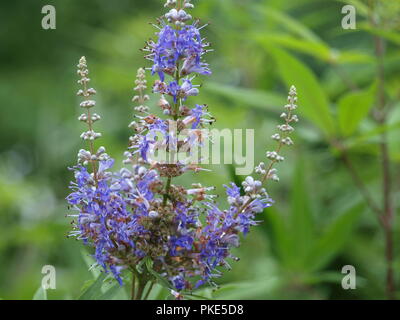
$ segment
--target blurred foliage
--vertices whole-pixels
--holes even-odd
[[[396,0],[377,1],[275,0],[194,0],[197,4],[194,15],[212,23],[205,32],[216,51],[207,56],[214,73],[211,79],[201,78],[205,85],[197,101],[208,104],[217,121],[217,128],[255,128],[256,161],[263,161],[265,151],[273,144],[270,137],[278,121],[288,86],[294,83],[298,89],[301,121],[298,127],[295,147],[284,156],[288,159],[280,168],[281,183],[269,185],[269,192],[277,203],[259,218],[264,222],[248,236],[236,252],[241,262],[232,262],[234,269],[219,280],[220,290],[205,288],[196,293],[207,298],[262,299],[354,299],[384,298],[385,267],[383,234],[372,211],[367,206],[339,158],[339,153],[333,142],[340,141],[346,147],[355,166],[376,201],[381,202],[381,174],[378,143],[381,132],[387,132],[393,171],[395,197],[399,198],[400,124],[399,93],[400,50],[400,2]],[[88,272],[87,253],[82,254],[82,244],[65,238],[69,228],[65,199],[71,174],[66,168],[74,164],[77,152],[82,145],[79,135],[82,128],[76,120],[79,111],[77,106],[75,66],[80,56],[87,56],[103,122],[99,126],[104,137],[101,142],[117,160],[121,160],[129,132],[127,126],[132,113],[130,101],[136,69],[147,64],[138,50],[155,31],[148,23],[163,13],[162,0],[19,1],[1,1],[0,8],[0,102],[0,299],[72,299],[77,297],[94,299],[127,298],[128,288],[118,288],[107,280],[105,286],[94,270]],[[385,71],[385,93],[391,105],[387,125],[377,125],[370,116],[376,102],[376,60],[373,43],[374,34],[386,40]],[[234,177],[230,166],[211,166],[213,174],[200,174],[195,177],[205,184],[218,186],[218,193],[223,193],[222,184],[230,180],[240,181],[241,177]],[[40,291],[42,265],[55,265],[57,272],[57,290]],[[57,30],[41,29],[41,7],[46,4],[53,4],[57,11]],[[344,4],[353,4],[357,9],[357,30],[343,30],[341,9]],[[348,264],[357,267],[357,290],[343,290],[341,268]],[[157,285],[149,298],[165,298],[167,294]],[[377,27],[370,23],[369,15],[378,16],[380,23]],[[395,243],[399,243],[399,223],[395,223]],[[395,275],[400,272],[400,259],[395,259]],[[194,176],[187,176],[182,183],[189,183]],[[372,1],[377,9],[370,11]],[[102,291],[92,289],[103,285]],[[396,244],[396,258],[400,255]]]

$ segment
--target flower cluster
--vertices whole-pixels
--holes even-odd
[[[200,35],[199,21],[187,24],[192,18],[186,11],[194,6],[187,0],[168,0],[165,6],[172,8],[159,22],[156,42],[150,41],[144,50],[148,51],[147,58],[152,61],[151,73],[159,76],[152,86],[154,93],[159,95],[158,104],[165,119],[152,114],[147,104],[150,98],[146,93],[147,88],[146,71],[139,68],[134,90],[135,118],[129,125],[133,132],[125,156],[125,167],[118,171],[111,171],[115,161],[107,155],[103,146],[95,150],[94,141],[102,135],[93,131],[93,125],[101,116],[91,112],[96,103],[88,98],[96,92],[88,87],[88,71],[85,58],[81,58],[78,67],[82,89],[77,92],[86,99],[80,105],[87,111],[78,118],[87,124],[88,128],[81,137],[89,142],[89,150],[80,150],[78,154],[78,165],[74,167],[75,181],[71,183],[72,192],[66,199],[77,212],[74,216],[74,230],[70,233],[95,249],[94,257],[99,265],[112,274],[122,285],[124,269],[132,271],[134,275],[155,281],[154,273],[168,281],[170,287],[179,292],[194,289],[206,283],[213,283],[213,278],[220,275],[219,266],[229,267],[229,258],[236,259],[230,252],[230,248],[239,246],[239,236],[248,234],[251,226],[258,224],[255,216],[273,203],[262,184],[267,179],[278,179],[272,165],[284,159],[278,154],[282,146],[292,144],[289,135],[292,130],[291,123],[298,120],[293,114],[296,101],[295,88],[291,89],[286,113],[282,115],[286,122],[278,128],[281,133],[273,136],[279,145],[277,151],[266,153],[271,165],[260,164],[255,170],[264,176],[260,181],[248,176],[240,187],[232,183],[225,186],[227,195],[226,210],[221,208],[212,192],[216,188],[195,183],[189,187],[176,184],[172,179],[190,170],[195,171],[203,170],[201,166],[177,160],[176,155],[183,150],[190,153],[207,139],[201,129],[215,121],[205,105],[187,105],[187,97],[199,94],[199,88],[194,84],[195,76],[212,74],[209,67],[202,59],[208,45]],[[155,158],[156,152],[164,152],[167,156],[165,161]],[[184,131],[190,132],[182,137]]]
[[[211,45],[201,39],[200,31],[204,26],[198,28],[199,20],[190,25],[186,25],[182,20],[178,20],[179,26],[184,25],[181,27],[173,27],[162,21],[160,26],[155,26],[159,29],[157,42],[152,41],[148,41],[144,50],[149,52],[145,57],[153,62],[153,67],[151,68],[152,74],[158,73],[161,81],[164,81],[166,74],[180,78],[188,75],[194,73],[205,75],[210,75],[211,71],[206,63],[202,62],[202,56],[212,49],[205,49]],[[177,19],[181,16],[188,17],[182,8],[177,14],[176,8],[172,10],[164,16],[170,20],[172,16],[177,15]],[[175,88],[179,87],[178,80],[172,83]],[[184,83],[190,86],[191,82],[188,78]],[[174,90],[172,87],[170,90]]]

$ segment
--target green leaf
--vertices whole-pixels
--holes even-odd
[[[336,61],[333,61],[340,64],[359,63],[369,63],[371,64],[375,62],[375,58],[371,55],[370,54],[355,50],[348,50],[344,51],[342,50],[340,51],[336,51],[336,56],[337,54]],[[335,49],[333,49],[334,51],[335,53]]]
[[[164,278],[155,271],[153,269],[153,261],[149,258],[144,258],[146,267],[150,274],[154,276],[160,283],[163,287],[170,289],[172,289],[172,287],[170,283]]]
[[[381,29],[373,27],[368,23],[359,23],[357,27],[372,34],[373,35],[381,37],[395,44],[396,45],[400,45],[400,35],[398,32],[394,31]]]
[[[100,270],[97,268],[93,266],[96,265],[96,261],[92,258],[85,249],[82,249],[81,252],[82,259],[83,259],[88,268],[88,269],[92,274],[95,280],[99,275],[101,274]]]
[[[333,271],[326,271],[313,273],[306,277],[305,282],[306,284],[311,285],[315,285],[321,283],[330,283],[340,285],[343,278],[343,274],[339,270],[335,272]],[[367,281],[366,279],[357,275],[357,287],[362,287]]]
[[[40,286],[35,293],[32,299],[33,300],[47,300],[47,291],[41,286]]]
[[[308,275],[303,279],[306,284],[311,285],[315,285],[321,283],[333,283],[340,284],[342,279],[343,279],[343,274],[342,274],[338,271],[334,272],[330,271],[325,271],[321,272],[318,272],[312,273]]]
[[[143,273],[144,269],[143,269],[144,267],[147,263],[147,258],[143,259],[136,265],[136,270],[141,274]]]
[[[282,261],[283,264],[288,265],[290,260],[293,258],[291,244],[290,234],[286,225],[284,217],[273,207],[269,207],[265,212],[266,218],[266,222],[263,224],[267,230],[268,235],[272,235],[271,241],[276,249],[278,255]],[[272,233],[269,232],[270,226]]]
[[[290,225],[291,245],[292,253],[297,267],[304,268],[305,260],[314,241],[314,218],[310,206],[308,196],[308,190],[307,190],[304,177],[305,173],[305,169],[302,161],[300,160],[296,168],[294,178],[292,185]]]
[[[343,3],[347,5],[352,5],[356,8],[357,12],[357,14],[361,14],[363,16],[368,17],[370,13],[370,11],[367,5],[363,3],[359,0],[336,0],[339,2]]]
[[[395,131],[400,129],[400,122],[395,122],[397,123],[375,126],[373,129],[363,132],[356,136],[350,138],[345,141],[345,145],[347,148],[351,148],[362,145],[364,143],[370,142],[371,140],[379,136],[383,133],[388,132]],[[379,142],[377,139],[375,143]]]
[[[114,298],[119,292],[121,290],[121,286],[119,284],[115,284],[105,292],[101,294],[101,295],[96,298],[96,300],[110,300]]]
[[[323,43],[319,42],[309,41],[293,37],[286,34],[272,34],[274,33],[267,34],[263,33],[259,33],[254,35],[255,40],[259,43],[263,45],[270,46],[272,42],[278,45],[283,46],[286,48],[293,49],[297,51],[311,55],[320,59],[324,61],[331,61],[331,52],[330,48]]]
[[[277,109],[285,104],[285,97],[269,92],[259,90],[236,87],[222,84],[214,82],[212,82],[205,85],[204,88],[207,91],[214,94],[222,96],[232,101],[234,101],[244,107],[253,107],[255,108],[273,111],[277,111]]]
[[[339,126],[341,133],[345,136],[349,136],[353,134],[357,129],[360,123],[368,114],[374,102],[374,91],[375,85],[373,88],[368,90],[357,92],[351,92],[347,94],[340,99],[338,103],[338,116]]]
[[[278,23],[289,31],[298,36],[304,39],[314,42],[321,42],[320,38],[310,29],[306,27],[306,26],[290,16],[280,11],[275,10],[271,7],[267,6],[258,6],[259,12],[262,12],[265,16],[267,20],[272,20]]]
[[[83,292],[78,298],[78,300],[94,300],[98,297],[102,295],[101,289],[103,285],[104,279],[106,278],[106,274],[105,273],[101,273],[97,279],[93,281],[93,283],[83,291]]]
[[[298,113],[305,116],[316,125],[328,136],[332,136],[335,132],[335,128],[334,121],[329,108],[329,102],[326,95],[313,72],[307,66],[284,50],[276,47],[270,47],[269,50],[274,57],[281,77],[288,87],[295,85],[298,91],[299,105]]]
[[[212,300],[212,299],[207,297],[195,294],[184,294],[185,297],[188,297],[189,300]]]
[[[167,299],[168,296],[170,296],[170,289],[163,286],[157,283],[155,283],[152,290],[149,295],[148,300],[163,300]]]
[[[374,58],[367,54],[353,50],[349,51],[344,51],[331,48],[325,43],[321,42],[315,42],[296,38],[292,36],[286,35],[288,34],[258,33],[253,36],[255,40],[262,45],[267,47],[271,46],[271,43],[309,55],[325,62],[334,64],[337,63],[362,63],[373,62]]]
[[[308,258],[309,269],[313,271],[319,270],[325,266],[329,261],[337,255],[350,238],[351,233],[363,210],[365,204],[357,204],[342,214],[331,223],[326,231],[321,238],[317,241]]]
[[[218,289],[213,292],[213,298],[220,300],[228,300],[251,299],[256,299],[261,296],[269,295],[282,285],[283,281],[277,277],[271,275],[266,278],[262,278],[246,281],[241,282],[237,282],[225,285]]]

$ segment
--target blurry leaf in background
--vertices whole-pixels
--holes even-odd
[[[255,33],[254,37],[258,42],[267,46],[271,46],[271,42],[277,45],[300,52],[308,54],[321,60],[330,63],[369,62],[373,62],[374,60],[370,55],[366,53],[353,48],[350,50],[340,50],[331,47],[309,28],[301,22],[282,12],[279,12],[269,7],[262,7],[258,10],[263,13],[267,19],[271,19],[279,24],[280,29],[289,31],[291,34],[281,31],[277,32],[259,33]]]
[[[337,273],[333,278],[322,276],[327,271],[320,273],[328,264],[339,255],[345,244],[348,242],[364,208],[364,204],[358,204],[351,207],[331,221],[321,231],[313,212],[309,197],[311,189],[307,186],[305,177],[309,174],[307,167],[303,161],[299,160],[297,164],[293,180],[291,194],[291,206],[289,214],[285,216],[277,211],[274,206],[266,210],[266,217],[265,228],[272,243],[276,250],[276,253],[281,263],[281,270],[290,274],[301,283],[306,284],[310,281],[317,281],[324,282],[329,278],[329,281],[338,279]],[[320,215],[327,215],[330,213],[324,210]]]
[[[252,107],[271,111],[276,112],[284,105],[286,100],[285,97],[275,93],[260,90],[235,87],[218,83],[213,82],[209,82],[204,87],[206,91],[222,96],[227,99],[239,105],[244,108]]]
[[[41,285],[35,293],[32,299],[33,300],[47,300],[47,293],[45,289],[44,289]]]
[[[356,130],[358,128],[359,124],[368,114],[375,101],[375,90],[376,86],[375,85],[370,88],[366,90],[355,92],[351,92],[347,94],[340,99],[338,103],[338,116],[339,126],[341,133],[345,136],[349,136],[353,134]]]
[[[270,19],[284,28],[288,31],[297,36],[303,39],[307,40],[311,42],[322,42],[320,38],[311,30],[305,26],[300,22],[294,18],[287,14],[281,11],[276,10],[269,6],[260,6],[256,9],[265,15],[265,19],[270,20]]]
[[[282,79],[289,88],[293,84],[297,89],[299,100],[298,104],[301,109],[301,114],[303,114],[324,132],[328,137],[334,135],[335,131],[334,121],[329,108],[329,102],[326,95],[313,72],[303,63],[282,49],[275,47],[269,49],[269,50],[277,63],[278,70]]]
[[[290,202],[291,208],[289,232],[291,239],[291,250],[296,253],[291,255],[294,260],[294,267],[305,268],[304,262],[309,250],[312,246],[314,242],[315,232],[314,217],[311,209],[309,197],[309,190],[306,186],[305,181],[305,167],[302,160],[300,159],[297,164],[296,170],[294,172]]]
[[[294,38],[296,37],[278,33],[276,34],[271,33],[269,34],[257,34],[253,35],[255,40],[262,45],[269,46],[273,43],[279,46],[297,51],[298,52],[307,54],[320,60],[327,63],[337,64],[352,63],[370,63],[375,60],[368,54],[352,50],[343,51],[331,48],[326,44],[322,42],[314,42],[302,39]]]
[[[373,129],[360,133],[360,135],[347,139],[345,145],[348,147],[352,147],[359,146],[365,143],[379,143],[376,139],[380,135],[385,132],[394,132],[399,130],[400,128],[400,122],[395,122],[395,123],[387,125],[382,125],[373,127]],[[376,142],[371,142],[373,141],[374,138]]]
[[[362,16],[366,16],[368,15],[370,10],[369,9],[367,5],[362,2],[364,1],[358,0],[335,0],[337,1],[347,5],[351,5],[355,7],[357,11],[357,14],[364,15]]]
[[[342,214],[333,221],[330,224],[318,240],[310,251],[310,254],[308,258],[308,266],[310,270],[318,270],[325,266],[343,247],[345,243],[347,243],[356,224],[364,208],[364,204],[357,204]]]
[[[284,216],[273,207],[269,207],[265,212],[266,218],[265,224],[270,224],[271,228],[267,227],[266,231],[270,237],[273,244],[276,248],[276,253],[281,261],[283,265],[288,265],[291,263],[292,255],[292,247],[291,236],[287,226],[286,220]]]
[[[254,299],[257,297],[265,295],[266,292],[273,292],[280,284],[280,280],[276,277],[269,276],[268,278],[264,278],[255,280],[256,281],[239,282],[226,285],[215,291],[212,295],[212,299]]]
[[[382,37],[391,42],[395,44],[400,45],[400,36],[399,32],[379,29],[371,27],[369,24],[365,23],[360,23],[359,28],[366,31],[372,33],[370,34],[376,35]]]
[[[293,36],[289,36],[285,34],[276,33],[276,34],[262,34],[255,34],[254,37],[256,41],[263,45],[267,46],[273,43],[286,48],[295,50],[304,53],[311,55],[324,61],[328,62],[332,59],[331,49],[324,44],[319,41],[317,42],[296,38]]]

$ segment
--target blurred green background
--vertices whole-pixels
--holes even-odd
[[[241,259],[218,281],[222,288],[213,293],[209,289],[202,292],[216,298],[260,299],[384,299],[386,272],[384,234],[373,212],[366,204],[342,160],[338,145],[342,146],[376,202],[382,204],[380,153],[378,142],[382,133],[387,134],[393,181],[392,195],[395,203],[399,199],[400,123],[399,95],[400,91],[400,1],[268,0],[192,0],[196,7],[192,15],[212,24],[204,31],[216,51],[206,56],[213,70],[212,78],[202,78],[203,85],[200,96],[191,101],[206,103],[216,118],[218,128],[255,128],[256,162],[264,160],[265,151],[272,148],[271,135],[274,131],[290,84],[296,85],[299,95],[299,116],[294,147],[284,151],[287,160],[279,166],[281,182],[269,185],[269,193],[277,202],[259,218],[264,222],[250,233],[235,252]],[[55,265],[57,273],[57,289],[47,291],[48,299],[72,299],[78,296],[83,284],[93,278],[85,262],[82,243],[65,238],[70,228],[65,199],[72,176],[66,167],[74,165],[77,152],[83,145],[79,137],[83,127],[76,119],[80,111],[78,107],[76,65],[81,55],[87,56],[93,86],[99,91],[96,99],[103,119],[98,126],[103,135],[101,142],[112,156],[121,161],[129,133],[127,126],[133,114],[131,99],[137,67],[149,65],[139,50],[155,31],[150,24],[165,11],[162,0],[18,1],[1,1],[0,11],[0,299],[31,299],[41,282],[43,265]],[[374,48],[374,36],[383,37],[386,50],[383,60],[388,118],[387,124],[378,124],[372,117],[376,103],[378,61]],[[195,177],[205,184],[218,186],[218,193],[223,193],[222,185],[230,180],[240,181],[243,177],[234,177],[232,166],[215,166],[211,174],[201,174]],[[357,7],[357,27],[354,31],[341,28],[342,8],[346,3]],[[343,290],[341,269],[344,265],[353,265],[357,272],[357,290]],[[55,5],[57,30],[43,30],[41,8],[47,4]],[[395,219],[394,236],[396,258],[393,265],[396,279],[400,271],[399,248],[399,224]],[[193,182],[193,176],[186,176],[185,183]],[[370,22],[371,13],[378,25]]]

